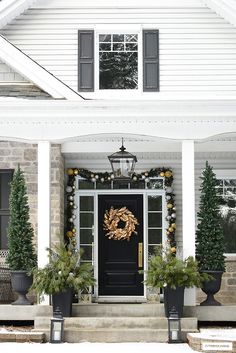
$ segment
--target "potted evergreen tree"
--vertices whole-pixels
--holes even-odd
[[[196,258],[198,262],[199,270],[205,273],[209,273],[214,279],[203,284],[202,290],[207,294],[206,300],[200,304],[203,305],[222,305],[214,299],[214,294],[218,292],[220,288],[222,275],[225,270],[224,241],[223,230],[221,221],[221,217],[219,213],[219,198],[217,195],[217,180],[212,168],[206,161],[206,166],[201,177],[202,181],[200,189],[201,193],[200,200],[200,204],[198,214],[198,222],[196,234]]]
[[[11,184],[11,188],[9,202],[10,215],[8,229],[7,233],[8,237],[8,254],[6,260],[11,271],[11,280],[13,291],[18,292],[18,299],[11,304],[20,305],[27,305],[31,304],[26,297],[26,295],[32,283],[32,277],[31,272],[37,263],[37,259],[33,242],[34,232],[29,220],[29,210],[27,192],[25,180],[23,172],[18,164],[17,170],[15,170]]]
[[[72,299],[74,291],[78,292],[94,284],[95,282],[93,275],[93,269],[90,263],[81,263],[81,254],[72,244],[70,240],[68,244],[66,244],[61,240],[59,244],[55,244],[50,248],[48,248],[49,262],[44,268],[35,268],[33,272],[33,286],[30,288],[40,295],[47,294],[52,296],[53,312],[58,306],[64,317],[71,316],[72,312]]]
[[[177,310],[179,317],[182,317],[183,313],[184,299],[184,292],[185,288],[195,287],[193,286],[201,287],[202,283],[208,280],[209,276],[198,271],[198,265],[196,260],[191,256],[190,256],[183,260],[176,257],[169,248],[156,247],[155,252],[149,259],[148,269],[146,272],[146,278],[145,283],[149,286],[155,288],[163,288],[164,292],[164,304],[166,317],[168,318],[173,307]]]

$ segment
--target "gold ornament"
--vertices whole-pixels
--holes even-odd
[[[167,205],[168,210],[169,209],[173,208],[173,204],[169,203]]]
[[[72,231],[74,233],[76,233],[76,228],[73,228]]]
[[[166,171],[165,173],[165,177],[169,178],[170,177],[172,176],[172,172],[170,171]]]
[[[71,169],[67,169],[67,174],[69,175],[73,175],[74,173],[73,169],[69,168]]]
[[[160,174],[161,177],[164,177],[166,175],[164,174],[166,173],[162,172]]]
[[[176,223],[172,223],[171,226],[172,228],[176,229]]]
[[[75,174],[73,175],[78,175],[79,172],[78,169],[74,169],[73,173]]]
[[[173,232],[174,230],[174,228],[172,227],[170,227],[168,228],[169,232]]]
[[[73,232],[71,231],[67,231],[66,235],[68,235],[66,236],[70,238],[73,237]]]
[[[176,253],[176,248],[175,247],[171,247],[171,249],[170,249],[172,253]]]
[[[118,240],[125,240],[130,241],[130,236],[131,238],[132,234],[138,234],[135,230],[137,224],[138,225],[139,224],[137,220],[134,216],[131,211],[130,211],[125,207],[123,207],[119,209],[114,209],[112,206],[109,211],[107,210],[104,215],[104,230],[107,230],[106,237],[107,235],[109,239]],[[124,222],[126,227],[122,228],[118,228],[118,225],[120,221]]]

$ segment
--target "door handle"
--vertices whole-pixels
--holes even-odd
[[[143,267],[143,243],[138,243],[138,267],[141,268]]]

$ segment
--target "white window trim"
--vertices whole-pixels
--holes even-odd
[[[217,179],[227,179],[225,180],[232,179],[236,179],[236,169],[214,169],[213,171],[215,174]],[[236,260],[236,253],[225,253],[227,260],[232,261]]]

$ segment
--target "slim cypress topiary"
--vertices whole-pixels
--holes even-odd
[[[28,199],[26,185],[24,176],[23,172],[18,164],[17,170],[15,170],[13,178],[11,185],[10,197],[9,202],[10,216],[8,228],[8,255],[6,259],[10,269],[14,271],[21,270],[31,271],[35,267],[37,263],[37,259],[34,246],[32,241],[33,241],[34,232],[29,220],[29,212]]]
[[[225,271],[224,240],[224,236],[221,221],[221,217],[219,213],[219,199],[217,195],[217,180],[212,168],[206,161],[206,166],[201,177],[202,181],[200,189],[201,193],[200,200],[200,204],[198,214],[198,222],[196,234],[196,257],[198,264],[200,270],[215,271]]]

